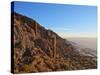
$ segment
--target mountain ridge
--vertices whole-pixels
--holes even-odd
[[[14,53],[13,57],[14,63],[14,73],[32,72],[46,72],[55,71],[72,70],[88,69],[92,69],[97,68],[97,65],[96,61],[92,60],[94,58],[87,56],[81,56],[79,52],[75,50],[75,48],[71,43],[67,41],[51,30],[49,28],[49,30],[45,28],[38,23],[34,20],[25,16],[22,15],[15,12],[14,11],[11,15],[12,22],[12,26],[14,30],[13,31],[14,33],[12,39],[13,37],[14,43],[14,49],[13,47]]]

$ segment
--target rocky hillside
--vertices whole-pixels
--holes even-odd
[[[72,70],[89,69],[93,69],[97,68],[97,63],[94,59],[93,61],[93,57],[89,56],[85,56],[80,54],[80,53],[76,51],[75,47],[69,42],[62,38],[54,32],[52,30],[48,30],[46,29],[41,25],[34,20],[25,16],[22,15],[14,12],[14,13],[11,14],[12,24],[13,29],[12,32],[13,33],[12,36],[13,49],[12,50],[12,61],[14,66],[13,67],[14,71],[12,72],[17,73],[34,72],[46,72],[55,71]]]

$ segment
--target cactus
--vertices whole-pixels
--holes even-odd
[[[34,27],[35,35],[37,35],[37,24],[36,22],[34,26],[36,27]]]
[[[56,36],[54,35],[52,35],[52,42],[53,52],[53,56],[55,59],[56,55]]]

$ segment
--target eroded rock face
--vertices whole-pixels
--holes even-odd
[[[97,67],[97,64],[95,60],[91,60],[94,58],[87,56],[88,57],[81,55],[75,50],[74,46],[67,41],[67,42],[62,38],[54,32],[52,30],[48,30],[43,27],[34,20],[31,19],[22,15],[16,13],[12,13],[12,19],[14,19],[14,23],[12,23],[12,26],[14,30],[14,34],[12,38],[13,38],[14,42],[14,49],[13,47],[14,53],[14,73],[32,72],[47,72],[54,71],[71,70],[88,69],[93,69]],[[56,36],[56,40],[54,39]]]

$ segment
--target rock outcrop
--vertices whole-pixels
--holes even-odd
[[[18,73],[33,72],[46,72],[55,71],[72,70],[93,69],[97,68],[97,63],[94,59],[93,61],[93,57],[88,56],[80,55],[80,53],[76,51],[74,46],[69,42],[62,38],[54,32],[51,30],[46,29],[41,25],[34,20],[27,17],[14,12],[14,13],[11,14],[13,22],[12,21],[12,26],[14,30],[13,31],[12,33],[15,33],[12,36],[13,43],[14,45],[13,49],[12,49],[14,54],[13,57],[12,62],[14,59],[14,73]]]

